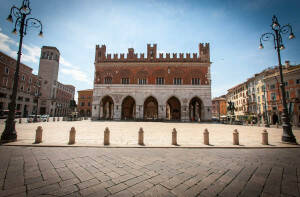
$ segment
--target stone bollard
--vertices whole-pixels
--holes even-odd
[[[60,121],[60,119],[61,118],[57,117],[57,121]]]
[[[47,122],[49,122],[49,117],[47,117]]]
[[[53,122],[55,122],[55,117],[53,117]]]
[[[19,121],[20,125],[22,123],[22,119],[20,117]]]
[[[177,145],[177,132],[175,128],[173,128],[172,135],[172,145]]]
[[[250,125],[253,126],[253,123],[252,120]]]
[[[248,121],[246,121],[246,126],[248,126]]]
[[[268,145],[268,133],[266,129],[264,129],[262,133],[262,144],[264,145]]]
[[[144,145],[144,132],[142,126],[139,130],[138,135],[138,144],[140,145]]]
[[[41,126],[38,126],[36,130],[35,144],[36,143],[41,143],[42,141],[42,134],[43,130]]]
[[[109,145],[110,143],[110,138],[109,140],[110,136],[110,131],[108,127],[106,127],[104,133],[104,145]]]
[[[276,128],[279,128],[279,124],[277,122],[276,124]]]
[[[70,131],[69,140],[69,145],[74,144],[75,144],[75,139],[76,131],[74,127],[72,127]]]
[[[236,128],[233,133],[233,145],[239,145],[239,134]]]
[[[260,127],[260,122],[258,120],[257,126]]]
[[[209,145],[209,133],[207,128],[206,128],[203,133],[204,139],[204,143],[205,145]]]

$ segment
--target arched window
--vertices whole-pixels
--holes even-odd
[[[104,80],[104,84],[112,84],[112,77],[105,77]]]

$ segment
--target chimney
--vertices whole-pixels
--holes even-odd
[[[288,61],[285,61],[285,65],[287,69],[288,68],[290,67],[290,61],[286,60]]]

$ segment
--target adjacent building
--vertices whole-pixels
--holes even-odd
[[[82,90],[78,91],[78,98],[77,111],[78,111],[80,116],[87,117],[91,117],[92,113],[92,109],[93,93],[93,89],[88,89],[86,90]]]
[[[23,116],[21,117],[25,117],[31,114],[35,114],[37,109],[37,97],[39,89],[41,83],[41,79],[40,77],[32,73],[33,69],[26,65],[21,63],[19,73],[19,82],[17,91],[16,110],[17,114]],[[0,116],[3,116],[4,112],[8,110],[8,104],[10,103],[10,99],[12,92],[14,77],[16,66],[16,60],[13,58],[1,52],[0,53],[0,80],[1,78],[0,85]]]
[[[288,109],[292,125],[299,126],[300,118],[300,65],[291,66],[287,60],[284,70],[283,71],[284,79]],[[264,79],[266,84],[267,90],[267,98],[268,114],[269,120],[272,124],[281,123],[282,105],[282,98],[280,86],[280,76],[278,71],[276,73],[269,75]]]
[[[248,91],[247,82],[244,82],[234,87],[229,89],[227,94],[226,95],[227,106],[230,101],[234,104],[234,108],[235,106],[234,115],[234,116],[236,120],[244,120],[249,113],[248,98]],[[232,115],[233,115],[233,114],[229,114]]]
[[[235,118],[239,120],[254,119],[257,121],[264,122],[268,120],[268,123],[272,124],[281,123],[282,103],[280,84],[280,77],[278,67],[274,66],[266,69],[250,78],[245,82],[238,85],[228,90],[226,97],[227,102],[232,101],[235,105]],[[300,96],[300,65],[292,66],[288,60],[283,67],[283,74],[285,82],[286,96],[291,123],[299,126],[300,115],[299,114],[300,108],[299,104]]]
[[[38,76],[42,79],[40,92],[39,99],[40,97],[39,106],[39,114],[48,114],[51,116],[65,116],[69,114],[71,109],[70,108],[70,100],[74,100],[75,88],[73,85],[66,85],[59,82],[58,81],[59,62],[60,54],[59,50],[55,47],[43,46],[41,50],[41,54],[39,68]]]
[[[147,44],[147,55],[135,53],[133,48],[129,48],[127,55],[123,54],[106,54],[106,45],[96,46],[95,61],[95,71],[93,96],[92,115],[93,119],[98,119],[127,120],[131,119],[138,120],[165,120],[188,121],[206,121],[211,120],[212,102],[211,102],[210,53],[209,44],[199,43],[199,53],[188,54],[178,53],[180,54],[158,53],[156,44],[153,45]]]
[[[227,110],[226,95],[222,95],[224,96],[217,97],[212,100],[212,117],[219,120],[220,120],[222,116],[223,117],[227,115]]]

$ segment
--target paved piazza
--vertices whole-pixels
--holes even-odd
[[[233,125],[194,123],[182,123],[160,122],[130,122],[98,121],[92,122],[88,120],[81,121],[67,122],[68,121],[33,123],[28,123],[16,124],[16,128],[18,133],[18,141],[10,144],[27,145],[34,145],[33,143],[35,139],[35,131],[39,125],[43,127],[43,141],[40,145],[53,145],[68,146],[69,134],[71,127],[75,127],[76,131],[76,144],[71,146],[103,146],[104,131],[106,126],[111,130],[110,137],[111,146],[121,146],[125,147],[132,146],[137,146],[139,128],[143,126],[144,134],[144,142],[147,147],[162,147],[171,146],[171,132],[174,127],[178,132],[178,141],[179,147],[187,147],[191,146],[202,147],[267,147],[271,148],[273,147],[290,146],[281,143],[282,128],[268,128],[270,146],[261,145],[262,132],[265,127]],[[206,127],[210,133],[210,142],[211,146],[203,145],[203,132]],[[233,146],[233,130],[238,128],[240,139],[240,146]],[[299,128],[293,130],[298,142],[300,141],[300,131]],[[4,129],[3,122],[0,126],[1,133]]]
[[[170,196],[226,196],[230,197],[239,196],[266,196],[270,197],[283,196],[300,196],[300,153],[298,148],[256,149],[181,149],[159,148],[105,148],[83,147],[35,147],[13,146],[0,146],[0,196],[103,196],[158,196],[163,197]]]

